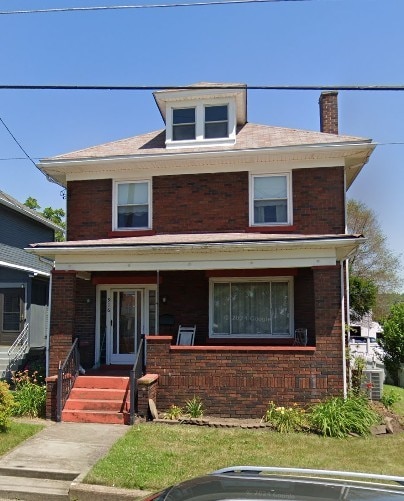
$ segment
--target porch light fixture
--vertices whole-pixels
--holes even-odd
[[[166,297],[165,295],[161,297],[161,302],[164,304],[168,303],[167,302],[167,295]]]

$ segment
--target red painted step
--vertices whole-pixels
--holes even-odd
[[[121,424],[128,422],[129,396],[129,377],[103,376],[79,376],[76,380],[73,388],[62,412],[62,421],[75,422],[83,422]]]

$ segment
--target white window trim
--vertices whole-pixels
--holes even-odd
[[[210,278],[209,283],[209,338],[215,339],[250,338],[260,338],[268,340],[273,339],[289,339],[294,337],[294,303],[293,299],[294,281],[292,276],[282,276],[278,277],[269,276],[265,277],[220,277]],[[214,299],[213,294],[214,284],[219,283],[231,283],[253,282],[288,282],[289,306],[289,335],[276,335],[268,334],[264,335],[256,334],[217,334],[213,333],[213,318],[214,310],[213,303]]]
[[[146,231],[152,229],[152,183],[151,179],[137,179],[135,180],[131,179],[129,180],[124,180],[114,181],[113,186],[112,216],[112,227],[113,231],[119,231],[144,230]],[[147,183],[148,187],[148,204],[149,208],[148,213],[148,227],[126,227],[122,228],[118,227],[118,185],[125,184],[133,184],[135,183]]]
[[[252,174],[251,173],[249,180],[249,222],[250,226],[288,226],[293,224],[293,212],[292,193],[291,172],[278,172],[280,173]],[[287,188],[287,221],[285,222],[255,223],[254,218],[254,179],[260,177],[271,177],[273,176],[278,177],[282,176],[286,176]]]
[[[171,103],[167,105],[166,120],[166,148],[183,148],[199,146],[215,146],[235,144],[236,138],[236,102],[234,98],[224,100],[220,99],[194,100]],[[228,106],[228,136],[224,138],[212,138],[207,139],[204,137],[205,119],[205,107],[210,106]],[[195,108],[195,129],[196,139],[192,140],[173,140],[173,109]]]

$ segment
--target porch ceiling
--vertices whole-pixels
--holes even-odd
[[[136,271],[181,270],[236,269],[307,267],[335,265],[339,261],[348,257],[365,238],[358,235],[277,235],[250,233],[218,233],[216,234],[196,234],[156,235],[145,237],[136,237],[67,242],[54,242],[42,244],[35,244],[28,250],[32,253],[54,259],[56,270],[99,271]]]

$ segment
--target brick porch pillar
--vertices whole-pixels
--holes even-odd
[[[57,375],[59,361],[64,361],[71,348],[75,335],[76,309],[76,271],[54,271],[52,275],[52,289],[51,308],[50,331],[49,373],[49,376]]]
[[[316,349],[316,358],[322,361],[321,368],[321,375],[326,377],[327,393],[330,395],[341,395],[343,391],[343,363],[342,340],[341,297],[341,276],[340,265],[334,266],[313,267],[314,294],[314,306]]]

